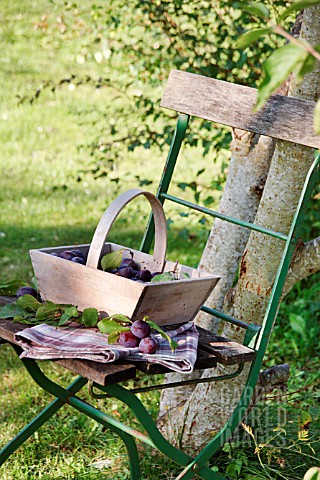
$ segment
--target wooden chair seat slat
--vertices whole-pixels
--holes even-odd
[[[218,362],[225,365],[233,365],[246,362],[251,362],[254,358],[256,354],[254,350],[238,343],[231,341],[224,337],[216,335],[202,328],[197,326],[199,333],[199,343],[203,349],[203,350],[216,356]]]

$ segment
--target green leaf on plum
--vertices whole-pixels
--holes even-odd
[[[62,326],[69,322],[71,317],[67,314],[65,313],[63,313],[60,318],[58,324],[58,326]]]
[[[173,340],[161,327],[149,319],[149,317],[145,316],[143,320],[147,323],[148,323],[150,327],[157,331],[160,335],[168,341],[172,351],[173,351],[178,347],[178,343]]]
[[[122,253],[125,249],[121,249],[116,251],[108,253],[101,258],[101,266],[104,271],[111,271],[118,268],[121,264],[122,260]]]
[[[164,273],[156,275],[152,278],[151,282],[155,283],[158,282],[163,282],[174,281],[175,279],[173,272],[164,272]]]
[[[73,306],[74,307],[71,307],[65,308],[65,310],[63,314],[61,316],[58,325],[61,326],[65,324],[71,320],[73,318],[77,318],[79,314],[77,308]]]
[[[29,294],[22,295],[24,296],[19,297],[15,303],[23,308],[24,310],[29,311],[36,311],[41,305],[41,304],[36,298]]]
[[[98,315],[98,310],[95,308],[85,308],[83,311],[81,318],[81,322],[83,323],[85,327],[95,327],[97,324],[99,320]]]
[[[4,319],[9,318],[13,318],[17,316],[20,316],[24,318],[31,315],[30,313],[26,312],[26,311],[21,305],[17,305],[16,302],[15,303],[7,304],[3,306],[0,307],[0,317]]]
[[[79,315],[79,313],[76,307],[74,306],[69,307],[65,308],[65,313],[69,315],[71,317],[78,317]]]
[[[59,317],[63,314],[63,310],[60,306],[53,304],[50,301],[50,304],[44,304],[39,307],[36,313],[36,318],[39,320],[45,321],[45,320],[54,318]]]
[[[115,333],[119,335],[121,332],[125,331],[129,331],[130,329],[129,327],[125,327],[121,325],[117,322],[109,317],[107,317],[98,322],[97,326],[98,326],[99,331],[104,334],[108,334]]]
[[[118,321],[122,323],[132,323],[132,322],[129,317],[123,314],[114,314],[107,318],[109,318],[113,320]]]
[[[119,332],[112,332],[108,334],[108,344],[112,344],[116,343],[118,339],[121,332],[117,333]]]

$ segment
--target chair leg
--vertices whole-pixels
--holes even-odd
[[[117,398],[126,404],[135,414],[141,425],[144,427],[153,443],[153,447],[158,449],[162,454],[176,462],[185,468],[175,480],[185,479],[184,480],[194,478],[195,474],[204,480],[226,480],[225,477],[211,470],[207,465],[207,460],[195,459],[185,453],[172,445],[165,439],[157,428],[153,420],[141,402],[136,396],[119,385],[112,385],[101,387],[98,385],[94,384],[94,386],[106,392],[112,397]]]
[[[137,448],[136,443],[133,437],[128,434],[121,432],[122,433],[118,433],[124,442],[127,450],[129,460],[131,480],[140,480],[141,476],[140,475],[140,468],[138,452]]]
[[[17,440],[5,447],[2,456],[3,462],[20,445],[64,404],[66,403],[82,413],[108,428],[121,437],[127,448],[130,466],[131,480],[140,480],[139,458],[134,438],[138,439],[156,449],[185,468],[177,479],[190,479],[196,475],[204,480],[226,480],[224,476],[212,471],[207,465],[210,455],[206,447],[195,459],[169,443],[162,435],[151,417],[141,402],[135,395],[118,385],[111,385],[103,387],[96,385],[112,396],[126,403],[136,415],[141,424],[146,430],[149,436],[144,435],[135,429],[120,422],[107,414],[102,412],[75,395],[73,391],[63,388],[46,377],[34,360],[23,358],[22,362],[35,382],[44,390],[55,396],[56,400],[19,434]],[[85,384],[86,380],[81,377],[76,384],[78,391]],[[13,345],[18,354],[20,349]]]
[[[124,442],[128,453],[130,468],[131,480],[140,480],[140,472],[138,452],[133,434],[136,434],[152,446],[154,446],[148,438],[133,429],[122,424],[75,396],[75,393],[81,389],[87,382],[85,378],[80,377],[67,389],[61,387],[53,382],[47,377],[43,373],[35,361],[30,359],[22,359],[22,362],[35,382],[46,391],[56,396],[56,399],[39,415],[16,436],[0,453],[0,465],[28,438],[36,431],[58,410],[66,403],[87,416],[92,418],[118,435]],[[13,346],[17,353],[21,353],[19,347]]]

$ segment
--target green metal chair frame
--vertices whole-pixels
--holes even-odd
[[[126,404],[135,414],[141,425],[146,430],[147,435],[141,433],[87,403],[76,395],[89,380],[80,376],[67,388],[62,387],[49,379],[34,360],[28,359],[21,360],[32,378],[40,387],[54,396],[55,400],[24,428],[0,451],[0,466],[9,458],[11,454],[35,432],[65,404],[69,405],[107,427],[123,440],[127,449],[130,464],[131,480],[141,479],[138,455],[135,438],[158,450],[184,468],[175,480],[190,479],[196,475],[205,480],[225,480],[225,477],[209,468],[208,462],[212,456],[230,437],[239,425],[250,403],[273,327],[281,299],[281,295],[295,247],[298,239],[299,231],[312,191],[320,172],[320,154],[316,156],[305,181],[290,230],[288,235],[236,219],[167,194],[182,142],[186,132],[190,116],[189,113],[180,113],[168,156],[158,190],[157,196],[162,203],[167,200],[209,215],[276,238],[284,242],[284,249],[263,321],[261,327],[245,322],[204,306],[202,310],[246,330],[243,344],[255,350],[256,354],[252,362],[242,395],[231,417],[220,431],[202,450],[197,456],[193,457],[170,444],[162,435],[136,393],[155,388],[165,388],[165,385],[137,389],[131,391],[117,384],[104,387],[93,382],[91,386],[92,395],[98,398],[106,395],[116,398]],[[231,84],[180,72],[173,72],[173,76],[179,77],[190,82],[195,81],[199,93],[199,85],[202,81],[211,86],[218,81],[219,91],[217,95],[221,96],[221,88]],[[154,235],[153,222],[151,216],[141,246],[141,250],[148,252],[151,247]],[[199,379],[195,382],[221,380],[239,375],[243,367],[241,363],[237,371],[228,375],[212,377],[208,379]],[[319,137],[313,136],[314,138],[299,142],[314,147],[320,147]],[[256,125],[233,125],[231,121],[220,122],[252,131],[257,131]],[[297,101],[302,109],[307,105],[309,109],[309,118],[314,106],[313,102]],[[270,102],[282,102],[285,97],[275,96]],[[240,86],[250,93],[254,102],[255,90]],[[262,132],[280,138],[288,139],[283,136],[277,135],[272,131]],[[247,113],[252,115],[252,104],[247,106]],[[286,98],[286,106],[297,99]],[[102,395],[94,394],[94,388],[104,392]],[[12,345],[19,355],[22,350],[16,345]],[[168,387],[191,382],[177,382]],[[184,112],[183,107],[178,106],[177,111]],[[183,97],[183,90],[179,84],[179,91]],[[201,118],[211,117],[207,114]],[[190,89],[189,82],[186,89]]]

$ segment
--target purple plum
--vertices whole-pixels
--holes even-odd
[[[118,339],[118,343],[123,346],[127,348],[133,348],[138,347],[140,340],[140,339],[135,336],[131,331],[123,331],[125,332],[121,332]]]
[[[86,260],[82,257],[78,256],[76,256],[72,258],[71,259],[72,262],[84,265],[86,264]]]
[[[142,339],[149,336],[151,331],[150,327],[147,322],[146,322],[143,320],[136,320],[131,326],[131,332],[137,337],[141,339]]]
[[[139,346],[139,351],[142,353],[148,354],[152,354],[156,352],[157,348],[158,345],[156,340],[152,337],[148,336],[150,337],[146,337],[141,340]]]
[[[34,288],[28,286],[24,286],[19,288],[16,294],[17,297],[19,298],[24,295],[26,294],[31,295],[36,298],[38,297],[38,293],[37,292]]]

